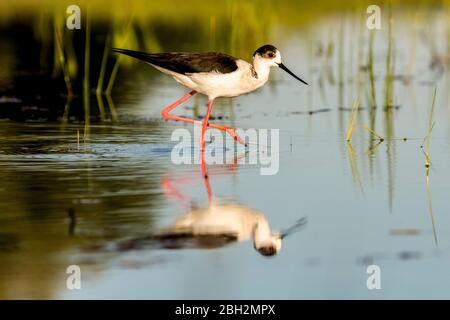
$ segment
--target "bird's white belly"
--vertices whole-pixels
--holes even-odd
[[[217,72],[207,72],[187,74],[181,74],[153,65],[157,69],[162,72],[172,76],[175,80],[185,86],[209,97],[210,100],[219,97],[233,97],[248,93],[255,90],[264,85],[268,79],[268,75],[262,77],[256,78],[252,76],[251,65],[244,61],[240,60],[238,62],[238,68],[236,71],[224,74]]]
[[[261,87],[266,81],[256,81],[247,77],[240,71],[236,71],[228,74],[212,73],[199,73],[187,75],[172,74],[175,79],[180,83],[207,96],[211,99],[218,97],[233,97],[248,93]]]
[[[234,72],[226,74],[214,73],[198,73],[190,76],[190,80],[197,85],[195,90],[211,98],[222,97],[234,97],[253,91],[260,87],[264,83],[260,83],[249,78],[242,71],[238,70]]]

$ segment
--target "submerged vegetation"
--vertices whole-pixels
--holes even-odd
[[[361,102],[361,100],[360,98],[356,98],[358,99],[353,103],[351,111],[351,115],[350,117],[349,124],[346,136],[346,140],[348,143],[351,139],[352,138],[355,125],[356,124],[360,106]]]
[[[363,127],[370,132],[373,136],[377,137],[380,142],[382,142],[386,139],[383,137],[379,134],[373,130],[369,128],[365,125]]]
[[[432,102],[429,114],[427,134],[422,143],[421,148],[423,149],[425,143],[425,148],[424,155],[425,153],[426,183],[427,201],[427,205],[432,227],[435,244],[438,245],[438,240],[436,228],[435,218],[433,213],[432,196],[430,187],[430,183],[429,172],[431,163],[430,158],[430,148],[431,134],[434,126],[434,122],[433,117],[434,117],[437,87],[435,87],[433,95]]]

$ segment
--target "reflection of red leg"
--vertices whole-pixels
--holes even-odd
[[[189,199],[184,195],[179,192],[173,185],[170,179],[166,176],[164,176],[161,181],[161,185],[164,192],[166,196],[174,199],[179,203],[180,203],[183,208],[188,209],[190,205]]]
[[[193,90],[161,111],[161,114],[164,118],[177,121],[180,121],[193,124],[199,124],[203,122],[196,120],[178,116],[172,115],[168,113],[184,102],[197,93],[195,90]],[[245,142],[238,136],[233,128],[210,123],[208,123],[207,126],[221,130],[226,132],[231,135],[234,140],[240,143],[245,145]]]
[[[208,102],[208,106],[207,111],[202,123],[202,128],[200,140],[200,150],[203,151],[204,149],[204,137],[208,123],[212,110],[214,100],[213,99],[209,101]]]
[[[179,176],[172,178],[168,176],[164,176],[161,180],[161,186],[166,196],[174,200],[185,209],[187,210],[191,208],[190,200],[187,196],[180,192],[178,188],[183,185],[187,185],[196,181],[197,180],[190,176]],[[212,204],[212,191],[206,166],[205,155],[204,151],[200,151],[200,160],[201,172],[204,185],[205,189],[206,189],[209,203]],[[235,171],[237,166],[237,162],[239,157],[236,157],[234,164],[230,165],[230,170]]]
[[[205,187],[207,192],[208,198],[209,203],[212,204],[212,194],[211,187],[209,182],[209,178],[207,173],[205,159],[204,155],[204,151],[202,149],[201,154],[200,161],[202,177],[203,177]]]
[[[245,154],[241,154],[239,155],[235,155],[231,164],[227,164],[225,167],[230,171],[232,172],[236,172],[238,167],[238,162],[240,159],[245,157]]]

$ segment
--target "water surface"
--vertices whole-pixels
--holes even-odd
[[[369,100],[364,96],[357,127],[350,145],[345,139],[351,105],[357,94],[357,77],[353,71],[359,68],[349,48],[345,58],[344,89],[329,74],[322,84],[324,55],[311,56],[307,42],[301,32],[292,32],[279,43],[286,65],[312,84],[306,88],[277,69],[269,84],[257,92],[231,100],[218,101],[214,110],[217,122],[243,128],[275,128],[280,130],[279,173],[262,177],[259,165],[212,165],[207,167],[212,196],[222,201],[244,205],[262,213],[274,229],[281,230],[304,216],[309,220],[304,228],[286,238],[280,253],[272,258],[262,257],[248,240],[210,249],[189,248],[181,250],[158,247],[121,249],[115,245],[125,240],[149,236],[187,212],[183,202],[193,206],[208,205],[208,195],[199,165],[173,165],[170,154],[175,144],[170,138],[174,129],[193,127],[161,121],[159,110],[183,95],[185,90],[172,81],[151,71],[144,71],[138,86],[119,84],[113,97],[118,114],[118,122],[93,123],[85,140],[85,126],[77,121],[32,123],[3,120],[0,125],[0,297],[5,298],[164,298],[173,299],[206,298],[287,299],[308,298],[449,298],[450,224],[448,209],[450,144],[449,129],[448,70],[442,76],[429,68],[430,54],[428,47],[418,38],[415,66],[410,75],[408,54],[411,43],[407,37],[397,37],[397,74],[412,77],[410,82],[395,79],[395,107],[386,112],[381,102],[376,110],[377,130],[387,139],[378,145],[361,125],[369,123]],[[428,127],[428,117],[435,83],[438,91],[430,154],[432,163],[428,183],[425,174],[425,158],[421,146]],[[379,37],[375,59],[377,101],[383,101],[385,42]],[[82,272],[82,290],[66,289],[66,267],[72,264],[80,265]],[[326,45],[337,18],[330,18],[312,28],[316,41]],[[382,274],[382,290],[368,290],[366,267],[373,264],[380,266]],[[192,98],[179,112],[190,118],[205,111],[205,98]],[[340,68],[334,55],[332,64],[335,78]],[[178,197],[164,187],[167,180],[173,186]],[[406,26],[399,22],[396,31],[400,35]]]

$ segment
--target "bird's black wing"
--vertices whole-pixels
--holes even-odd
[[[121,53],[162,68],[182,74],[209,72],[230,73],[237,70],[238,67],[235,58],[226,54],[213,52],[209,53],[160,53],[154,54],[124,49],[113,48],[113,52]]]

